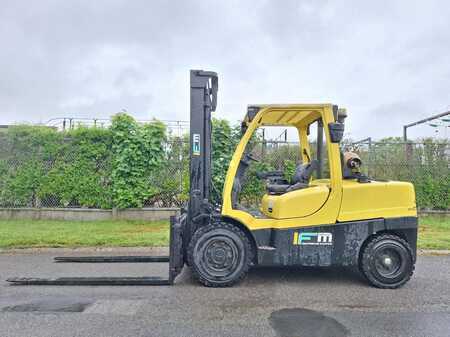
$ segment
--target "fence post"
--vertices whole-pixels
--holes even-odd
[[[407,142],[404,144],[405,154],[406,165],[409,166],[410,160],[411,162],[413,148],[412,144],[413,143]]]
[[[112,218],[113,220],[117,220],[118,218],[118,209],[115,207],[113,207],[112,210]]]

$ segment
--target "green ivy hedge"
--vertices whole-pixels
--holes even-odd
[[[109,128],[81,127],[62,132],[52,128],[26,125],[10,127],[6,132],[0,132],[0,207],[50,207],[123,208],[149,206],[170,207],[183,205],[189,198],[189,148],[187,136],[177,137],[170,134],[161,122],[155,121],[145,124],[139,124],[128,114],[116,114]],[[450,209],[450,168],[448,144],[425,141],[423,145],[405,149],[405,145],[389,139],[373,146],[370,152],[359,151],[371,177],[411,181],[415,184],[418,205],[422,208]],[[255,176],[258,170],[284,170],[287,178],[291,177],[299,158],[298,147],[291,146],[262,147],[260,139],[256,135],[250,146],[256,156],[263,157],[262,162],[249,167],[239,202],[249,207],[256,206],[265,190],[264,182]],[[240,138],[240,129],[224,120],[213,119],[212,180],[213,186],[212,197],[215,201],[220,202],[224,181],[230,160]]]
[[[161,169],[165,154],[164,147],[166,132],[164,124],[156,122],[140,125],[132,117],[125,114],[119,114],[113,117],[111,128],[91,128],[81,127],[63,132],[47,127],[25,126],[13,126],[0,135],[2,147],[0,158],[0,204],[6,206],[39,207],[43,205],[48,206],[69,207],[74,206],[108,208],[142,207],[145,200],[155,193],[157,189],[148,181],[155,172]]]
[[[113,116],[111,126],[107,128],[79,127],[63,132],[47,127],[20,125],[11,127],[5,132],[0,133],[0,207],[47,207],[124,208],[142,207],[147,205],[164,207],[181,206],[188,200],[189,190],[189,140],[187,136],[176,137],[169,134],[163,123],[156,121],[141,125],[126,113]],[[213,198],[219,200],[228,165],[239,138],[238,129],[225,120],[213,119],[213,141],[215,145],[213,152]]]

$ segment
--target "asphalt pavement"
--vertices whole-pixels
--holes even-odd
[[[29,253],[0,253],[0,337],[40,337],[93,336],[97,337],[156,336],[196,336],[247,336],[316,337],[369,336],[450,337],[450,256],[419,256],[415,275],[403,288],[395,290],[383,290],[370,287],[358,273],[348,269],[286,269],[280,268],[252,269],[247,279],[235,288],[217,289],[205,288],[195,283],[188,269],[179,276],[174,286],[145,287],[92,287],[9,286],[4,280],[9,277],[22,276],[134,276],[165,275],[167,264],[64,264],[52,263],[52,256],[49,252]],[[70,251],[63,251],[67,255],[71,255]]]

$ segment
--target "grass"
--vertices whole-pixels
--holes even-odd
[[[164,246],[168,244],[169,238],[169,226],[168,221],[156,221],[152,222],[134,221],[60,221],[38,220],[0,220],[0,247],[5,248],[53,247],[75,247],[98,246],[118,247],[143,246]]]
[[[0,220],[0,248],[60,247],[86,247],[90,246],[117,247],[150,246],[167,246],[169,237],[168,221],[156,221],[152,222],[134,221],[61,221],[39,220]],[[450,217],[427,216],[420,218],[418,247],[424,249],[450,249]]]
[[[419,219],[419,228],[418,247],[424,249],[443,249],[450,250],[450,217],[438,216],[424,216]]]

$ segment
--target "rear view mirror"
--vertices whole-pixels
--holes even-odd
[[[329,131],[330,135],[330,139],[332,143],[338,143],[343,139],[344,129],[344,124],[337,122],[333,122],[328,124]]]

